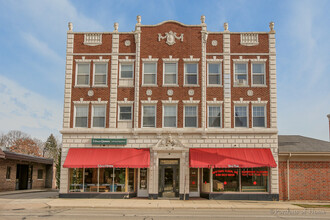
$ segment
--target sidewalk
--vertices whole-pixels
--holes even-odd
[[[54,191],[58,191],[54,189],[29,189],[27,190],[22,190],[8,191],[0,192],[0,196],[7,195],[21,194],[30,193],[45,192]]]

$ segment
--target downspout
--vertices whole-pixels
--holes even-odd
[[[289,155],[289,156],[287,160],[287,197],[289,201],[290,199],[290,189],[289,182],[290,184],[289,177],[290,172],[289,167],[289,162],[292,155],[291,154],[290,152]]]

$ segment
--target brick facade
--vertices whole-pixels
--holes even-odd
[[[290,161],[289,164],[289,181],[290,185],[289,192],[290,190],[289,199],[292,200],[330,200],[330,161]],[[279,164],[279,184],[280,200],[288,200],[288,190],[287,186],[288,182],[287,169],[287,162],[282,160]]]

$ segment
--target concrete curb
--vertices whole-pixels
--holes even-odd
[[[57,190],[48,190],[50,189],[46,190],[41,189],[39,190],[22,190],[12,191],[4,192],[0,192],[0,197],[6,195],[13,195],[20,194],[31,193],[46,192],[59,191]]]

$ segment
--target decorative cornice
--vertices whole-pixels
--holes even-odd
[[[211,101],[207,101],[207,104],[215,104],[222,105],[223,103],[224,102],[216,99],[218,98],[213,98],[213,100]]]
[[[190,58],[183,58],[184,62],[199,62],[200,58],[193,58],[193,55],[190,55]]]
[[[101,56],[99,56],[99,59],[93,59],[93,62],[109,62],[109,59],[103,59],[103,57]]]
[[[101,101],[101,97],[100,99],[99,97],[97,101],[91,101],[92,104],[106,104],[109,102],[107,101]]]
[[[79,98],[81,99],[78,101],[73,101],[74,104],[88,104],[91,102],[89,101],[84,101],[83,98]]]
[[[258,34],[254,33],[243,33],[241,34],[240,35],[240,44],[246,46],[255,46],[259,44],[258,38]]]
[[[251,102],[249,101],[244,101],[243,98],[239,98],[241,99],[238,101],[233,101],[234,104],[248,104]]]
[[[126,104],[132,104],[135,102],[133,101],[128,101],[127,98],[123,98],[125,99],[122,101],[117,101],[117,103],[121,105]]]
[[[162,100],[162,103],[165,104],[176,104],[180,101],[178,100],[172,100],[172,97],[169,97],[168,100]]]
[[[84,40],[83,44],[85,45],[92,46],[97,46],[102,44],[102,34],[100,33],[85,33],[84,36]]]
[[[135,62],[135,59],[129,59],[128,56],[125,56],[125,59],[119,59],[119,62]]]
[[[257,56],[257,59],[250,59],[250,61],[255,62],[265,62],[268,60],[266,59],[260,59],[260,56]]]
[[[76,62],[90,62],[93,60],[89,59],[85,59],[85,55],[84,57],[83,55],[81,59],[75,59]]]
[[[239,56],[239,59],[233,59],[234,62],[247,62],[250,60],[248,59],[243,59],[243,57],[241,56]]]
[[[147,62],[157,62],[158,60],[158,58],[152,58],[151,54],[150,56],[149,54],[148,58],[142,58],[141,57],[142,61]]]
[[[143,104],[157,104],[158,102],[158,100],[151,100],[150,96],[149,98],[148,96],[148,100],[141,100],[140,102]]]
[[[178,62],[179,60],[179,58],[172,58],[172,55],[169,55],[169,58],[163,58],[161,59],[165,62]]]
[[[261,101],[261,98],[258,98],[257,101],[251,101],[252,104],[266,104],[269,102],[267,101]]]
[[[196,104],[200,103],[200,100],[193,100],[193,96],[192,98],[191,96],[189,100],[183,100],[182,102],[185,104]]]
[[[201,25],[188,25],[175,20],[166,20],[168,21],[164,21],[154,25],[141,25],[140,23],[140,26],[145,27],[152,27],[159,26],[163,24],[173,22],[171,23],[176,23],[183,26],[188,27],[194,27],[203,26]]]
[[[213,56],[213,59],[207,59],[207,62],[221,62],[224,60],[222,59],[217,59],[216,56]]]

